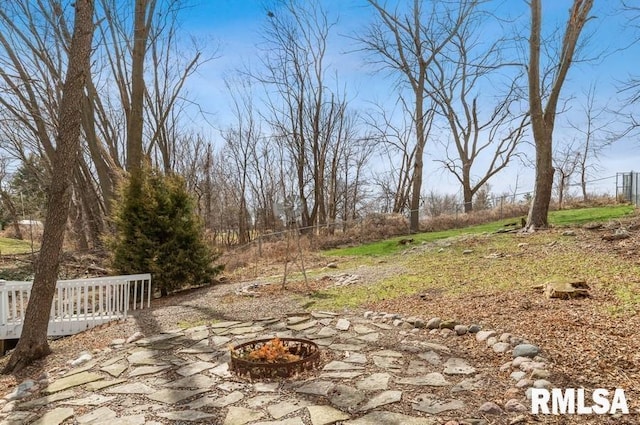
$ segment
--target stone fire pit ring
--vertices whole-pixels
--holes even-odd
[[[320,350],[317,344],[309,340],[297,338],[278,338],[287,349],[289,353],[300,357],[300,360],[273,363],[249,360],[243,357],[269,343],[274,340],[271,338],[266,338],[249,341],[238,345],[233,348],[231,352],[230,371],[240,376],[247,376],[252,379],[271,378],[286,378],[305,371],[314,369],[318,367],[320,360]]]

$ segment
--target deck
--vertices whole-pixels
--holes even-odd
[[[130,310],[149,308],[151,297],[151,274],[138,274],[120,276],[67,280],[58,280],[51,308],[48,330],[48,336],[58,336],[71,335],[114,320],[126,319]],[[0,282],[0,340],[19,339],[22,331],[26,309],[33,282],[8,281]]]

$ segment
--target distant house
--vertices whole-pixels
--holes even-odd
[[[27,227],[39,228],[43,228],[43,222],[38,220],[19,220],[18,223],[20,226]]]

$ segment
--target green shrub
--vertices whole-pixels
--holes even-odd
[[[112,267],[121,274],[151,273],[154,286],[162,295],[190,285],[209,284],[220,270],[220,266],[215,267],[211,264],[216,258],[204,241],[202,227],[194,212],[193,201],[187,191],[183,179],[176,175],[166,176],[155,170],[145,168],[139,177],[126,180],[120,190],[117,202],[113,209],[114,234],[107,243],[112,251]]]

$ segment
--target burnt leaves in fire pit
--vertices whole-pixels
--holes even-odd
[[[281,340],[278,338],[274,338],[258,348],[256,348],[246,354],[246,359],[253,362],[276,363],[283,363],[296,361],[300,359],[300,356],[291,353],[288,347],[285,347]]]
[[[317,345],[311,341],[294,338],[274,338],[251,341],[231,348],[231,370],[238,375],[247,375],[251,378],[289,377],[300,372],[314,368],[319,362],[319,350]]]

